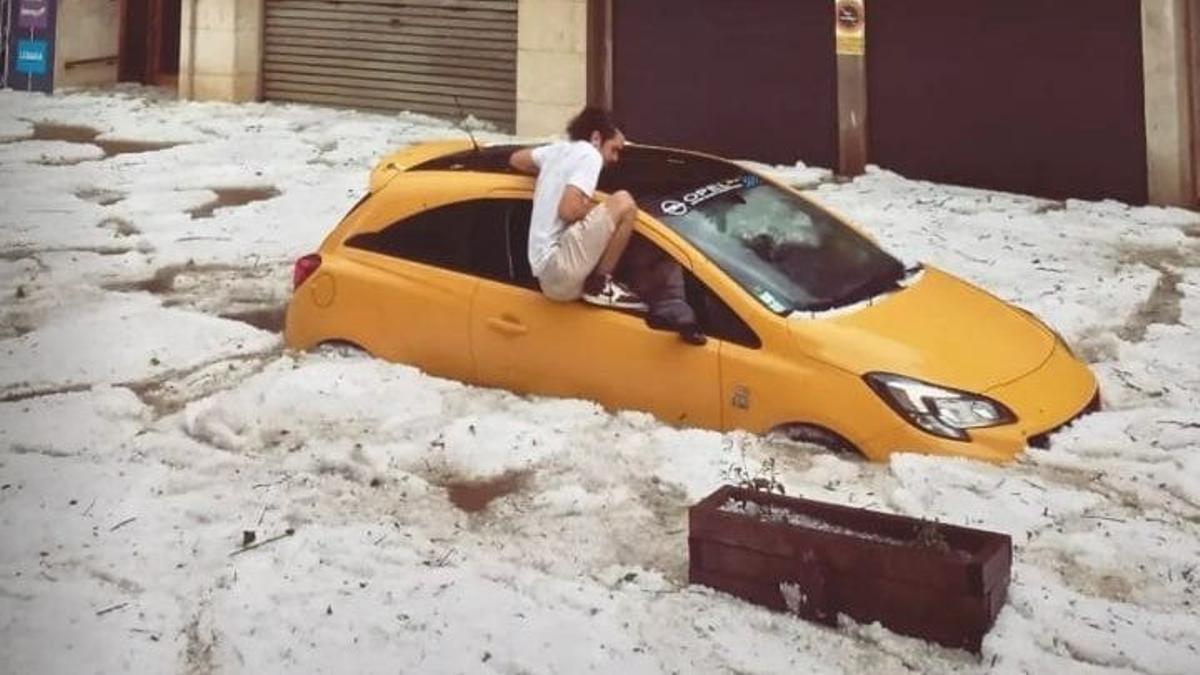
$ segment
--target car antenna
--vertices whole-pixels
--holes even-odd
[[[452,95],[459,113],[460,122],[455,125],[467,134],[471,141],[474,150],[477,154],[481,152],[480,148],[472,132],[465,124],[467,116],[461,104],[459,97],[456,95]]]

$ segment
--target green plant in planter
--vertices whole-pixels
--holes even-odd
[[[722,472],[723,479],[728,483],[739,487],[757,492],[774,493],[785,495],[786,491],[784,486],[779,479],[775,456],[769,456],[764,459],[756,471],[752,471],[748,468],[746,447],[747,441],[743,438],[739,438],[731,435],[725,439],[726,449],[732,451],[735,445],[738,452],[739,460],[726,467]]]

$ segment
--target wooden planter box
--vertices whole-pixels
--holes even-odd
[[[976,652],[1004,602],[1010,577],[1011,540],[1008,535],[929,522],[911,518],[734,487],[725,485],[689,510],[689,582],[706,585],[763,606],[794,613],[806,619],[834,625],[840,612],[861,623],[879,622],[893,631]]]

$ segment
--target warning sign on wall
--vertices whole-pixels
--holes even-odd
[[[863,55],[865,51],[865,9],[863,0],[835,0],[835,19],[836,53],[840,55]]]

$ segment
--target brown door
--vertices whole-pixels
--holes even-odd
[[[122,0],[121,9],[120,42],[118,61],[118,77],[120,81],[140,82],[146,84],[174,85],[178,76],[182,0]]]
[[[869,148],[870,161],[912,177],[1056,197],[1113,198],[1141,204],[1148,200],[1141,46],[1140,3],[1135,0],[1013,0],[978,2],[955,0],[885,0],[870,2],[867,29]]]
[[[639,142],[679,146],[730,156],[782,163],[798,161],[831,168],[837,164],[836,68],[833,41],[833,2],[808,0],[656,0],[652,2],[627,2],[612,0],[612,107],[630,138]]]

